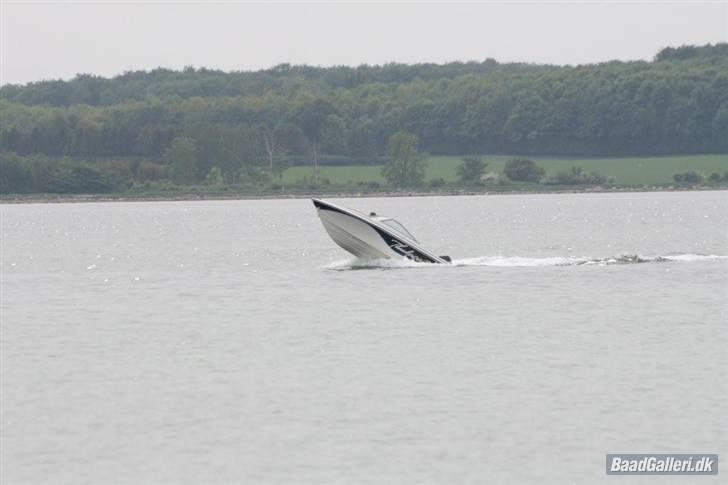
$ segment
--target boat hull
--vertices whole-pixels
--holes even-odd
[[[373,227],[350,216],[329,210],[319,210],[319,216],[325,229],[334,242],[345,250],[362,259],[387,259],[393,256],[393,252]]]
[[[317,199],[313,199],[314,204],[318,210],[318,214],[325,229],[334,242],[345,250],[361,259],[369,260],[378,259],[406,258],[417,262],[444,263],[448,261],[427,251],[415,242],[396,233],[385,226],[359,213],[328,202]]]

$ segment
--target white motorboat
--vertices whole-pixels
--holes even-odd
[[[374,213],[368,215],[314,197],[313,202],[324,227],[332,239],[341,247],[355,256],[366,260],[377,259],[406,258],[418,262],[441,263],[447,264],[452,260],[447,256],[438,256],[422,247],[414,236],[401,224],[392,218],[378,216]]]

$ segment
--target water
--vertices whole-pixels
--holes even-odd
[[[728,363],[728,192],[678,193],[542,195],[360,199],[340,200],[346,206],[398,217],[430,250],[453,256],[454,266],[354,262],[327,237],[308,200],[2,205],[1,407],[0,479],[2,483],[604,483],[606,452],[713,452],[728,460],[726,367]],[[696,477],[695,483],[715,483],[718,477]]]

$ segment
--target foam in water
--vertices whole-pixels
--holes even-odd
[[[442,266],[437,264],[417,262],[405,258],[397,259],[385,259],[363,260],[356,257],[351,259],[339,260],[327,265],[327,269],[340,271],[345,270],[374,269],[390,269],[413,268],[433,267]]]
[[[416,262],[406,259],[361,260],[357,258],[337,261],[326,267],[331,270],[380,269],[415,268],[433,268],[474,266],[509,267],[548,267],[594,265],[599,266],[667,262],[699,262],[728,260],[728,256],[692,254],[688,253],[659,256],[648,256],[624,254],[613,257],[603,258],[575,257],[550,257],[538,258],[515,256],[486,256],[458,259],[453,259],[452,265],[444,265]]]

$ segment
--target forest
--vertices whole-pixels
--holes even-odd
[[[611,62],[574,66],[502,63],[492,60],[439,64],[316,67],[284,64],[255,72],[228,72],[190,67],[178,71],[166,69],[126,72],[110,79],[83,73],[68,81],[52,80],[0,87],[0,190],[4,193],[39,192],[87,192],[123,190],[135,183],[166,180],[182,185],[208,182],[236,184],[277,180],[290,165],[360,165],[384,163],[390,138],[398,131],[413,135],[419,151],[437,155],[492,154],[598,156],[728,153],[728,43],[714,45],[669,47],[659,51],[651,61]]]

